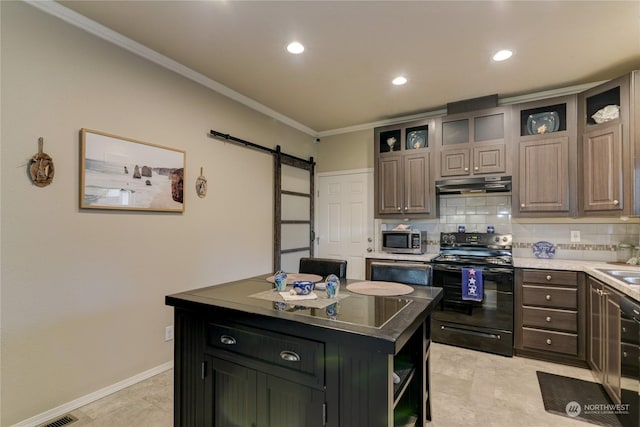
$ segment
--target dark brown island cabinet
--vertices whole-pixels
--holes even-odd
[[[231,426],[311,427],[316,426],[370,427],[383,426],[424,426],[431,419],[429,377],[430,317],[433,308],[441,298],[441,288],[417,287],[408,295],[392,297],[372,296],[351,293],[344,289],[350,281],[343,280],[338,302],[317,309],[269,300],[269,292],[274,292],[265,275],[166,296],[166,304],[175,308],[174,426],[178,427]]]

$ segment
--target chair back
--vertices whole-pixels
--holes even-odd
[[[401,283],[410,285],[431,286],[432,282],[432,269],[431,265],[421,264],[383,263],[384,262],[371,262],[371,270],[370,279],[374,281],[384,281]]]
[[[300,259],[299,266],[299,273],[317,274],[323,276],[323,278],[331,274],[335,274],[339,278],[346,278],[347,270],[347,261],[345,260],[321,258],[309,258],[305,257]]]

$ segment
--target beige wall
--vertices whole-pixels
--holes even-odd
[[[366,130],[319,138],[322,139],[317,144],[317,153],[316,157],[317,165],[316,170],[318,173],[358,169],[373,168],[374,157],[373,152],[373,129]]]
[[[302,157],[315,156],[317,147],[311,138],[63,22],[21,2],[1,2],[1,161],[0,220],[1,280],[0,285],[1,427],[13,424],[173,360],[172,342],[164,342],[164,328],[172,323],[172,309],[163,305],[166,294],[271,271],[272,258],[272,158],[266,154],[207,137],[210,128],[270,147],[280,144],[285,152]],[[185,150],[187,164],[185,184],[186,211],[182,214],[79,210],[79,130],[83,127]],[[37,139],[43,136],[45,152],[53,157],[56,169],[54,182],[44,189],[32,185],[25,170],[29,160],[37,151]],[[197,198],[194,184],[202,166],[209,181],[207,198]]]

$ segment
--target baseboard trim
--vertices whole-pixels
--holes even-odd
[[[22,421],[10,427],[33,427],[65,414],[130,386],[173,368],[174,364],[172,360],[126,379],[59,406]]]

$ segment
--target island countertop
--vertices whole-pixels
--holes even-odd
[[[270,322],[277,321],[294,322],[300,326],[317,328],[357,335],[385,342],[393,346],[411,325],[421,321],[432,312],[434,306],[442,297],[442,288],[426,286],[413,286],[414,290],[410,294],[390,297],[374,296],[352,293],[346,289],[347,284],[360,281],[342,279],[337,305],[332,307],[329,300],[326,307],[318,308],[303,307],[304,301],[294,302],[272,301],[252,296],[261,293],[272,291],[274,285],[266,280],[269,274],[182,292],[166,296],[166,304],[177,308],[205,312],[214,307],[244,313],[247,319],[254,319],[256,324],[266,320]],[[324,290],[314,290],[319,296],[324,295]]]
[[[165,296],[166,304],[174,307],[175,334],[174,369],[174,425],[192,427],[226,425],[231,418],[235,425],[257,425],[259,420],[269,420],[265,425],[302,425],[312,427],[366,426],[425,425],[431,418],[431,397],[429,381],[430,315],[442,297],[442,288],[416,285],[409,294],[396,296],[371,296],[351,292],[345,287],[360,280],[342,280],[337,302],[322,295],[324,290],[316,290],[318,298],[301,306],[305,301],[284,301],[264,275]],[[281,411],[285,406],[296,410]]]

